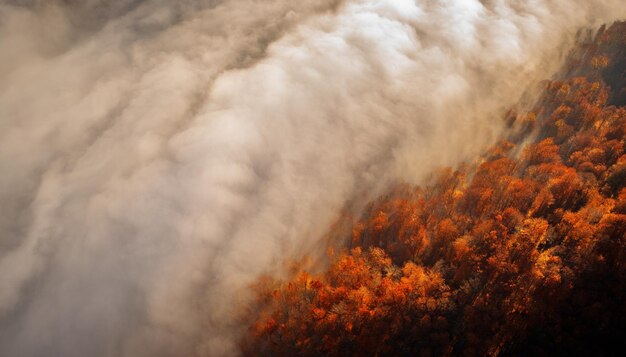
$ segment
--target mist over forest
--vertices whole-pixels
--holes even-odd
[[[441,0],[265,0],[0,0],[0,356],[192,356],[613,355],[609,346],[622,346],[626,327],[626,237],[626,24],[626,7],[621,0]]]

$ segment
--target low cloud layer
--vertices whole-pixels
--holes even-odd
[[[246,299],[246,286],[262,272],[277,272],[281,260],[321,251],[320,239],[346,202],[359,192],[374,192],[397,178],[418,183],[438,165],[452,165],[479,152],[502,134],[501,114],[539,81],[554,74],[579,30],[626,17],[626,9],[621,0],[541,1],[322,0],[299,2],[279,0],[177,1],[156,0],[8,1],[0,3],[0,190],[0,350],[10,356],[105,356],[236,355],[240,328],[232,316],[238,301]]]

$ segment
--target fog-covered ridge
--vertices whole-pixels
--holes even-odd
[[[454,164],[479,152],[502,134],[501,115],[530,87],[555,73],[579,30],[626,17],[626,7],[621,0],[571,1],[490,1],[366,0],[264,1],[140,0],[34,1],[0,0],[0,310],[0,354],[10,356],[145,356],[236,355],[240,329],[231,312],[247,296],[246,286],[262,272],[276,272],[283,259],[324,251],[319,239],[354,192],[375,191],[397,178],[418,183],[436,166]]]

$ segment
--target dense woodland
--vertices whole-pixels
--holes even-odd
[[[621,23],[601,32],[575,52],[560,80],[546,82],[544,95],[531,112],[508,114],[511,136],[490,149],[479,161],[453,169],[440,169],[433,184],[423,188],[401,185],[368,207],[365,214],[354,224],[346,251],[336,254],[326,273],[315,275],[300,270],[289,282],[265,278],[257,285],[258,295],[248,337],[242,342],[245,353],[252,355],[353,356],[409,355],[414,356],[471,355],[619,355],[626,343],[626,23]]]

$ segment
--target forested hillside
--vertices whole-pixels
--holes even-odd
[[[626,23],[619,23],[601,32],[574,52],[561,78],[545,84],[544,95],[530,112],[509,114],[510,137],[494,146],[479,159],[454,169],[442,167],[431,185],[424,187],[400,185],[367,207],[364,215],[355,223],[344,252],[337,253],[327,271],[317,276],[301,271],[288,281],[265,279],[257,284],[258,294],[249,335],[242,344],[249,355],[357,356],[408,355],[432,356],[447,355],[548,355],[617,355],[625,347],[626,315]]]

